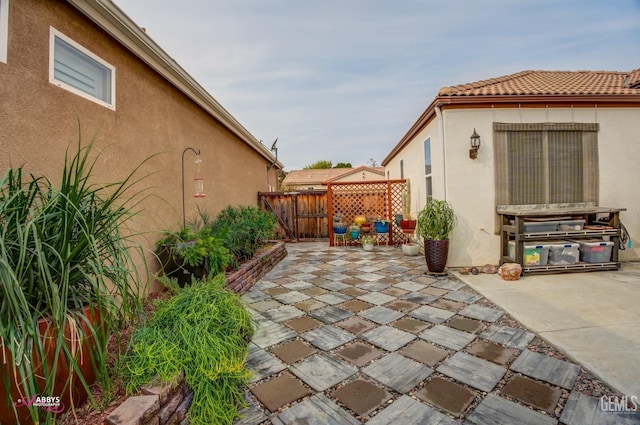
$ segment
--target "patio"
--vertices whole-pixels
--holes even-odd
[[[354,247],[330,248],[324,243],[287,244],[289,255],[242,298],[260,325],[250,345],[248,365],[255,372],[246,394],[250,404],[237,424],[402,424],[545,424],[638,423],[638,413],[603,411],[600,407],[600,396],[621,396],[524,327],[498,307],[453,275],[438,279],[427,276],[423,256],[407,257],[397,248],[379,246],[373,253]]]

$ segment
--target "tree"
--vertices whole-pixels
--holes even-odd
[[[310,165],[303,167],[304,170],[313,169],[323,169],[332,168],[332,161],[326,160],[318,160],[318,161]]]
[[[350,163],[345,163],[341,162],[337,164],[332,168],[353,168],[352,164]]]

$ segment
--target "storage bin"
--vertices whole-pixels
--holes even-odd
[[[550,232],[557,231],[559,221],[524,221],[524,233],[546,232]],[[515,226],[515,221],[511,220],[511,224]]]
[[[575,220],[562,220],[558,222],[558,230],[563,231],[578,231],[583,230],[583,228],[585,224],[585,220],[581,219],[577,219]]]
[[[612,241],[594,240],[585,240],[577,241],[580,246],[580,260],[589,263],[601,263],[610,261],[614,243]]]
[[[546,265],[548,261],[549,245],[547,244],[525,243],[523,253],[523,265],[527,266]],[[508,256],[515,260],[515,241],[508,241]]]
[[[574,264],[578,262],[580,257],[579,250],[580,244],[569,241],[548,241],[549,247],[548,264],[555,265],[561,265]]]

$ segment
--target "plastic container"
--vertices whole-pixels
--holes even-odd
[[[524,221],[524,233],[549,232],[557,231],[558,227],[558,221]],[[512,220],[510,224],[515,225],[515,221]]]
[[[576,241],[580,244],[580,260],[589,263],[599,263],[610,262],[614,243],[612,241],[592,240],[591,239],[587,240]]]
[[[548,264],[555,265],[566,265],[578,263],[580,256],[579,250],[580,244],[569,241],[548,241],[549,247]]]
[[[562,220],[558,222],[558,230],[563,231],[578,231],[583,230],[583,228],[585,224],[585,220],[579,219],[575,219],[577,220]]]
[[[523,253],[523,264],[526,266],[546,265],[548,261],[549,248],[549,244],[525,243]],[[515,241],[508,241],[508,256],[515,260]]]

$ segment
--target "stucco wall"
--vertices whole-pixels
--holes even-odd
[[[640,110],[628,108],[610,109],[599,107],[597,111],[593,108],[451,109],[443,111],[445,142],[446,197],[452,203],[458,218],[458,225],[453,234],[448,265],[453,266],[478,265],[499,262],[499,237],[495,232],[496,226],[493,155],[493,122],[598,122],[601,126],[598,134],[600,178],[600,206],[628,208],[620,215],[633,240],[633,249],[621,252],[621,260],[640,260],[640,199],[637,195],[637,182],[640,177],[638,166],[640,162],[640,122],[637,118]],[[399,160],[404,159],[405,177],[411,178],[413,187],[421,193],[425,193],[423,152],[423,142],[427,137],[431,137],[433,163],[440,161],[437,139],[439,123],[436,118],[386,166],[391,178],[399,178]],[[469,138],[475,128],[482,141],[478,157],[475,161],[469,158]],[[434,167],[434,198],[443,198],[439,182],[439,167]]]
[[[141,170],[141,175],[149,175],[139,187],[141,191],[146,188],[143,213],[137,218],[136,230],[146,233],[169,228],[176,229],[182,223],[181,156],[183,149],[190,146],[201,150],[202,168],[206,198],[193,199],[194,155],[190,151],[185,155],[186,203],[187,218],[195,216],[198,205],[213,215],[228,205],[256,204],[258,191],[268,190],[268,181],[274,186],[276,179],[274,168],[267,178],[267,160],[150,68],[77,11],[64,2],[34,1],[11,1],[10,6],[8,59],[7,64],[0,63],[0,169],[24,164],[26,170],[47,175],[55,181],[60,173],[66,148],[77,141],[79,122],[84,142],[95,139],[96,151],[104,150],[96,168],[95,176],[96,182],[110,182],[123,177],[144,160],[156,154]],[[49,41],[50,25],[116,67],[116,107],[113,111],[49,83]],[[143,239],[148,248],[153,249],[157,234],[149,233]]]

